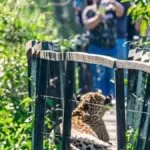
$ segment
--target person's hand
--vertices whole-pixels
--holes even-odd
[[[108,0],[109,3],[115,5],[117,1],[115,0]]]
[[[100,16],[99,14],[99,18],[102,22],[104,19],[104,15],[102,13]]]
[[[104,10],[100,11],[102,10],[98,10],[97,15],[100,21],[102,22],[104,19],[105,12],[102,11]]]
[[[117,0],[109,0],[109,2],[110,4],[113,5],[111,6],[113,10],[114,9],[115,12],[116,12],[116,16],[119,17],[123,16],[125,8],[124,7],[120,2],[118,2]],[[113,6],[113,7],[112,6]]]
[[[116,2],[118,1],[114,0],[108,0],[109,5],[106,7],[106,10],[115,10]]]

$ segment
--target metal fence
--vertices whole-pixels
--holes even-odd
[[[53,43],[47,42],[41,42],[29,41],[27,44],[28,68],[29,84],[29,96],[35,98],[35,105],[31,106],[34,111],[35,116],[34,127],[32,138],[32,142],[33,144],[32,149],[34,150],[53,149],[50,140],[44,140],[51,138],[51,133],[52,129],[57,139],[54,139],[54,143],[57,145],[57,149],[68,150],[70,149],[71,127],[71,114],[76,102],[73,97],[73,96],[76,91],[76,81],[78,81],[75,67],[76,63],[93,64],[102,65],[114,69],[115,73],[115,87],[116,107],[117,129],[117,149],[119,150],[130,149],[131,145],[135,150],[148,150],[150,146],[150,64],[142,62],[137,61],[125,60],[120,60],[106,56],[97,55],[78,52],[59,52],[53,51]],[[128,93],[126,99],[124,95],[124,73],[126,69],[128,72],[128,81],[127,85],[128,89]],[[63,122],[62,129],[62,134],[58,126]],[[58,143],[58,138],[60,142]]]

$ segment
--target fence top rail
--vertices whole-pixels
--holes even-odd
[[[57,52],[51,51],[44,50],[40,51],[39,57],[43,59],[55,61],[68,61],[81,62],[85,63],[94,64],[103,65],[107,67],[114,68],[115,63],[116,59],[111,57],[102,55],[90,54],[82,52]]]
[[[81,62],[85,63],[94,64],[102,65],[112,68],[114,67],[115,61],[117,59],[108,56],[98,55],[85,53],[83,52],[68,52],[62,53],[64,52],[58,52],[42,50],[40,53],[39,57],[43,59],[55,61],[68,61]]]
[[[150,63],[146,62],[148,63],[139,61],[127,60],[121,60],[117,59],[116,62],[115,68],[116,67],[117,68],[126,69],[130,69],[143,71],[149,73],[150,73]]]
[[[129,69],[144,71],[145,72],[150,73],[150,63],[142,62],[138,61],[126,60],[122,60],[114,58],[108,56],[92,54],[81,52],[58,52],[50,50],[48,49],[50,48],[43,49],[46,47],[41,46],[41,43],[36,44],[32,45],[30,42],[28,45],[27,43],[27,54],[29,53],[31,54],[27,56],[29,57],[34,56],[39,57],[42,59],[44,59],[54,61],[69,61],[80,62],[85,63],[102,65],[108,67],[112,68]]]
[[[81,62],[85,63],[94,64],[103,65],[107,67],[114,68],[116,59],[112,57],[101,55],[91,54],[83,52],[66,52],[66,60],[68,61]]]

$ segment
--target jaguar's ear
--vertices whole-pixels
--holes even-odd
[[[106,105],[111,103],[112,97],[113,96],[109,95],[105,97],[104,105],[105,104]]]
[[[79,101],[81,100],[81,94],[76,94],[76,100]]]
[[[97,92],[100,92],[98,93],[102,94],[102,90],[100,89],[98,89]]]

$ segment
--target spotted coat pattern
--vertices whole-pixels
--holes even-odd
[[[112,150],[111,145],[109,142],[109,137],[103,120],[102,119],[102,118],[104,114],[109,108],[107,105],[109,102],[109,97],[104,96],[102,93],[96,92],[90,92],[81,96],[79,103],[76,109],[73,111],[72,116],[72,120],[71,139],[71,149],[74,150]]]

